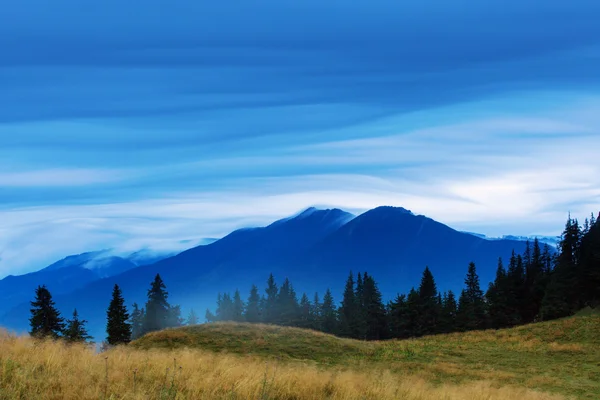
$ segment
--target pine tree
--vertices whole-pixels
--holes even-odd
[[[278,317],[274,322],[286,326],[295,326],[298,320],[299,308],[297,296],[293,287],[288,278],[286,278],[280,288],[277,298],[277,306],[276,306]]]
[[[240,292],[236,289],[233,299],[233,321],[240,322],[244,321],[244,311],[245,305],[241,298]]]
[[[309,299],[305,292],[303,294],[300,301],[299,308],[299,317],[298,326],[302,328],[312,328],[311,309],[311,304]]]
[[[265,291],[267,295],[264,304],[264,323],[275,323],[279,318],[277,307],[277,303],[278,295],[279,291],[272,273],[267,280],[267,287]]]
[[[391,338],[406,338],[410,337],[410,332],[408,329],[408,308],[406,299],[406,295],[402,294],[397,296],[394,300],[389,303],[388,310],[388,321]]]
[[[583,236],[581,240],[581,254],[579,279],[580,281],[580,305],[584,306],[595,307],[600,306],[600,224],[592,214],[588,229]]]
[[[74,309],[72,319],[68,319],[64,333],[64,338],[69,342],[76,343],[85,342],[93,338],[89,334],[85,328],[86,320],[80,320],[76,309]]]
[[[112,298],[107,311],[107,323],[106,327],[107,337],[106,342],[110,345],[125,344],[131,342],[131,326],[128,322],[129,317],[121,290],[117,284],[115,284],[113,289]]]
[[[515,326],[521,323],[522,319],[522,311],[524,307],[525,279],[525,272],[521,256],[516,254],[514,250],[513,251],[510,260],[505,283],[505,305],[507,320],[507,326]]]
[[[458,305],[454,294],[451,290],[446,293],[444,293],[442,304],[442,309],[440,321],[441,325],[439,332],[443,333],[449,333],[457,331],[456,322],[457,311]]]
[[[366,340],[381,340],[387,338],[387,319],[385,307],[382,301],[382,296],[374,279],[365,272],[363,277],[364,293],[364,298],[366,313],[367,330],[366,335]]]
[[[252,285],[247,303],[246,304],[244,315],[246,321],[252,323],[256,323],[260,322],[261,318],[260,311],[260,299],[257,286],[256,285]]]
[[[138,303],[133,303],[132,307],[131,320],[130,325],[131,323],[131,337],[133,341],[139,338],[143,335],[144,308],[139,309]]]
[[[338,309],[340,323],[339,330],[340,336],[357,338],[358,333],[357,319],[359,310],[358,307],[358,302],[355,295],[354,281],[352,272],[350,272],[343,294],[343,298],[339,310]]]
[[[199,324],[199,319],[194,310],[195,309],[190,309],[187,320],[186,322],[188,326],[191,326]]]
[[[544,294],[540,313],[541,319],[545,320],[563,317],[570,315],[579,308],[580,285],[578,279],[580,252],[580,229],[577,220],[572,220],[570,214],[568,219],[559,244],[559,253],[556,259],[555,267],[550,276],[550,281]]]
[[[161,330],[168,326],[168,322],[170,307],[170,305],[167,300],[168,294],[166,290],[166,286],[159,274],[157,274],[147,293],[148,298],[145,309],[146,311],[143,326],[144,333]]]
[[[64,320],[60,315],[60,313],[56,307],[51,294],[47,288],[43,285],[38,287],[35,291],[35,300],[29,304],[33,307],[30,309],[31,315],[30,320],[30,330],[29,332],[31,336],[40,338],[44,337],[59,338],[64,329]]]
[[[315,292],[312,303],[310,313],[311,324],[311,328],[318,331],[323,331],[322,322],[322,305],[320,301],[318,293]]]
[[[501,257],[498,261],[498,268],[497,266],[495,281],[489,284],[489,287],[486,296],[488,307],[489,318],[490,326],[495,329],[507,327],[511,325],[511,322],[507,314],[508,306],[507,302],[509,294],[507,289],[509,284],[506,269],[505,271]]]
[[[321,307],[321,321],[320,325],[323,332],[328,333],[335,334],[337,331],[337,321],[336,316],[337,310],[331,292],[328,288],[325,293]]]
[[[438,295],[437,289],[433,275],[427,266],[424,271],[419,289],[419,306],[420,312],[418,326],[418,335],[429,335],[437,333],[437,326],[439,318],[440,310],[437,297]]]
[[[487,326],[487,319],[485,307],[485,302],[483,293],[480,287],[479,278],[476,272],[476,266],[472,261],[469,266],[467,275],[465,279],[465,288],[461,294],[459,301],[458,319],[459,327],[463,330],[485,329]]]
[[[367,321],[366,314],[367,312],[365,304],[364,287],[363,277],[360,272],[357,274],[356,285],[355,297],[356,303],[356,315],[355,319],[356,329],[354,336],[355,338],[364,339],[367,334]]]
[[[230,293],[218,294],[216,314],[216,321],[234,321],[234,303]]]

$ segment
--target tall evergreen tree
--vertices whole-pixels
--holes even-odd
[[[406,295],[402,294],[401,296],[400,294],[392,301],[391,301],[388,307],[388,321],[391,338],[408,338],[411,333],[408,328],[408,309]],[[364,339],[364,336],[359,337]]]
[[[233,299],[233,321],[240,322],[244,321],[244,311],[245,305],[241,298],[240,292],[236,289]]]
[[[352,272],[351,271],[346,283],[341,304],[341,305],[338,311],[340,324],[339,327],[339,335],[346,337],[358,337],[358,327],[357,320],[359,312],[358,303],[355,293],[354,280]]]
[[[67,319],[67,323],[64,332],[64,339],[70,342],[75,343],[85,342],[93,338],[88,334],[86,327],[84,326],[88,321],[79,319],[78,313],[76,309],[74,309],[72,319]]]
[[[506,269],[505,271],[501,257],[498,261],[498,268],[497,266],[495,281],[489,284],[488,290],[486,293],[490,326],[495,329],[507,327],[511,325],[511,321],[507,312],[508,308],[507,302],[509,297],[508,286],[509,284]]]
[[[244,315],[246,321],[252,323],[256,323],[260,322],[261,318],[260,311],[260,299],[257,286],[252,284],[249,297],[246,304]]]
[[[310,314],[311,324],[311,328],[319,331],[323,330],[322,323],[323,318],[322,317],[322,305],[320,301],[318,293],[315,292],[311,306]]]
[[[312,328],[311,309],[311,304],[309,299],[305,292],[303,294],[300,301],[299,308],[299,315],[298,326],[302,328]]]
[[[35,290],[35,300],[30,302],[31,306],[30,328],[29,332],[31,336],[40,338],[43,337],[58,338],[63,331],[65,326],[64,321],[55,305],[50,292],[43,284]]]
[[[132,306],[131,320],[130,325],[131,323],[131,339],[133,340],[137,339],[143,335],[144,308],[140,309],[137,303],[134,302]]]
[[[555,267],[550,276],[550,281],[544,294],[540,314],[541,318],[545,320],[563,317],[570,315],[579,308],[580,285],[577,278],[579,270],[580,248],[580,229],[577,220],[571,219],[570,214],[561,237],[559,245],[559,253],[556,259]]]
[[[465,288],[459,300],[459,308],[457,317],[459,321],[460,328],[466,330],[485,329],[487,326],[487,319],[485,307],[485,302],[483,293],[480,287],[479,278],[476,272],[476,266],[472,261],[469,266],[467,275],[465,279]]]
[[[272,273],[270,275],[267,281],[267,287],[265,290],[267,296],[266,296],[264,304],[264,323],[275,323],[278,319],[279,316],[277,311],[278,299],[279,290]]]
[[[143,326],[144,333],[161,330],[167,327],[169,318],[170,306],[167,300],[168,294],[166,290],[166,286],[158,273],[151,284],[151,286],[147,293],[148,298],[145,309],[146,311]]]
[[[293,326],[298,322],[299,308],[298,301],[296,293],[288,278],[286,278],[280,288],[277,299],[277,311],[278,317],[275,322],[282,325],[289,326]]]
[[[320,325],[323,332],[328,333],[335,334],[337,331],[337,321],[336,314],[337,312],[333,297],[330,290],[328,288],[325,293],[321,307],[321,318]]]
[[[367,328],[366,339],[369,340],[379,340],[387,338],[387,319],[385,307],[382,301],[382,296],[374,279],[365,272],[363,277],[364,293],[364,298],[366,313]]]
[[[442,309],[440,321],[441,326],[439,331],[442,333],[448,333],[456,331],[456,321],[457,311],[458,305],[454,294],[451,290],[444,294],[442,305]]]
[[[581,240],[581,257],[578,278],[580,281],[580,306],[585,306],[596,307],[600,306],[600,223],[592,213],[588,229],[583,236]]]
[[[437,333],[437,326],[439,318],[440,310],[438,302],[438,294],[437,289],[433,275],[427,266],[424,271],[419,289],[419,309],[418,335],[429,335]]]
[[[107,311],[107,323],[106,327],[107,337],[106,342],[111,345],[124,344],[131,342],[131,326],[128,322],[129,316],[121,290],[117,284],[115,283],[112,294],[112,298]]]

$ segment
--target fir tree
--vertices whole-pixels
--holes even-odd
[[[367,324],[366,311],[364,291],[364,286],[363,277],[360,272],[357,274],[355,298],[356,302],[356,315],[355,319],[356,329],[354,333],[354,338],[364,339],[367,334]]]
[[[382,296],[374,279],[365,272],[363,277],[364,293],[364,299],[366,314],[367,329],[366,336],[366,340],[381,340],[387,338],[387,319],[385,307],[382,301]]]
[[[86,327],[85,329],[86,320],[80,320],[76,309],[74,309],[72,319],[67,319],[67,323],[64,332],[64,338],[69,342],[75,343],[78,342],[85,342],[93,338],[88,334]]]
[[[286,326],[293,326],[297,323],[299,311],[298,299],[294,289],[288,278],[286,278],[280,288],[277,299],[277,310],[278,318],[274,321],[277,323]]]
[[[453,332],[457,330],[456,324],[457,308],[458,308],[456,299],[454,294],[451,290],[444,294],[442,305],[442,310],[440,320],[440,327],[439,331],[442,333],[448,333]]]
[[[145,309],[146,311],[143,326],[144,333],[161,330],[167,327],[169,317],[170,305],[167,300],[168,294],[166,290],[166,286],[159,274],[157,274],[147,293],[148,298]]]
[[[352,272],[350,272],[343,294],[343,298],[339,310],[339,319],[340,323],[339,328],[339,335],[347,337],[358,337],[358,332],[357,319],[359,311],[358,304],[355,293],[354,281]]]
[[[495,329],[507,327],[511,325],[511,322],[507,313],[507,302],[509,294],[508,291],[508,280],[507,273],[503,265],[501,257],[498,261],[498,268],[497,266],[495,281],[489,284],[489,287],[486,296],[488,307],[489,318],[490,326]]]
[[[432,272],[426,267],[424,271],[419,289],[419,309],[418,335],[429,335],[437,333],[437,326],[439,318],[440,310],[437,297],[438,295],[437,289]]]
[[[311,309],[311,304],[309,299],[305,292],[303,294],[300,301],[299,308],[299,317],[298,326],[302,328],[312,328]]]
[[[406,295],[402,294],[397,296],[394,300],[389,303],[388,310],[388,321],[391,338],[407,338],[411,336],[411,331],[408,326],[409,322],[409,312],[406,297]]]
[[[267,287],[265,290],[267,296],[264,303],[264,323],[274,323],[279,318],[277,307],[278,294],[279,292],[272,273],[267,280]]]
[[[587,232],[583,236],[581,242],[581,256],[579,272],[580,288],[580,306],[596,307],[600,306],[600,224],[592,214]]]
[[[233,308],[232,306],[233,321],[240,322],[244,321],[244,310],[245,306],[243,300],[242,302],[241,296],[239,290],[236,289],[233,299]]]
[[[106,327],[107,337],[106,342],[110,345],[125,344],[130,342],[131,338],[131,326],[128,322],[129,317],[121,290],[116,283],[113,289],[112,298],[107,311],[107,323]]]
[[[256,323],[260,322],[261,318],[260,313],[260,299],[257,286],[256,285],[252,285],[247,303],[246,304],[244,315],[246,321],[252,323]]]
[[[137,303],[133,303],[132,307],[131,320],[130,325],[131,323],[131,336],[132,340],[140,338],[143,334],[144,309],[142,308],[140,309]]]
[[[34,337],[45,337],[58,338],[64,330],[64,320],[61,316],[52,299],[52,296],[48,289],[44,285],[38,287],[35,291],[35,300],[30,303],[32,308],[30,309],[31,315],[30,320],[30,335]]]
[[[482,290],[480,289],[479,278],[476,272],[476,266],[472,261],[469,266],[467,275],[465,279],[465,288],[461,294],[459,301],[458,313],[457,317],[459,326],[462,330],[468,330],[485,329],[487,326],[487,322],[484,297]]]
[[[335,334],[337,331],[337,325],[336,312],[337,312],[333,297],[330,290],[328,288],[325,293],[321,307],[320,314],[321,320],[320,325],[323,332],[328,333]]]
[[[315,292],[311,306],[310,314],[311,324],[311,328],[315,330],[321,331],[323,329],[322,324],[322,305],[320,302],[319,295]]]
[[[186,323],[189,326],[191,326],[199,324],[199,319],[194,310],[195,309],[190,309]]]

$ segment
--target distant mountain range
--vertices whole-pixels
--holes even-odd
[[[121,259],[105,264],[92,257],[94,266],[106,265],[101,268],[89,268],[90,260],[80,255],[82,261],[68,258],[43,270],[20,277],[6,277],[0,284],[9,279],[25,279],[18,297],[28,299],[12,306],[0,319],[1,325],[20,331],[28,329],[29,303],[35,286],[46,283],[53,294],[58,307],[68,316],[76,306],[82,317],[89,321],[91,333],[100,339],[104,337],[105,313],[114,283],[119,283],[128,304],[136,302],[143,306],[149,285],[156,274],[160,273],[167,286],[171,304],[181,304],[185,313],[192,307],[201,315],[207,307],[214,308],[217,292],[240,290],[245,299],[251,284],[257,284],[262,292],[269,273],[273,273],[279,284],[288,276],[299,293],[318,291],[322,295],[326,288],[331,288],[335,298],[339,302],[345,280],[350,272],[368,271],[377,281],[386,300],[419,284],[423,269],[428,265],[435,277],[439,290],[461,290],[469,261],[475,261],[483,290],[494,277],[498,256],[508,260],[513,249],[520,254],[526,245],[523,241],[507,239],[488,240],[471,234],[457,231],[445,225],[402,208],[379,207],[356,216],[338,209],[320,210],[311,208],[295,216],[277,221],[266,227],[240,229],[210,244],[200,245],[178,254],[146,265],[134,265],[133,260]],[[12,285],[6,284],[0,287],[0,294]]]
[[[464,232],[484,239],[491,240],[509,240],[528,241],[533,242],[536,238],[540,243],[544,243],[555,247],[559,244],[561,237],[559,236],[546,236],[538,235],[526,236],[504,235],[500,237],[489,237],[484,234],[475,233],[471,232]]]

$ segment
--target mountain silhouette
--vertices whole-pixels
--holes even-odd
[[[355,273],[366,271],[376,279],[385,299],[390,299],[400,292],[405,292],[418,285],[423,270],[427,265],[434,274],[439,290],[461,290],[469,262],[475,261],[484,290],[494,275],[498,257],[508,260],[512,251],[523,252],[525,242],[512,240],[488,240],[466,233],[460,232],[424,216],[416,215],[406,209],[393,207],[378,207],[356,217],[339,209],[318,210],[311,208],[295,216],[277,221],[265,227],[240,229],[211,244],[198,246],[152,264],[130,269],[120,274],[94,281],[72,292],[55,295],[57,306],[68,315],[76,306],[82,317],[89,321],[91,334],[100,338],[104,336],[105,314],[113,285],[118,283],[129,306],[134,302],[144,306],[148,286],[158,272],[166,283],[170,302],[181,305],[184,312],[192,308],[201,314],[207,307],[214,308],[218,292],[240,290],[245,299],[251,284],[257,284],[262,292],[269,273],[273,273],[280,284],[286,276],[290,278],[299,294],[305,291],[310,294],[317,291],[322,295],[326,288],[331,288],[335,298],[339,302],[345,279],[351,270]],[[0,321],[2,325],[19,330],[27,330],[28,303],[19,305],[5,314]]]

